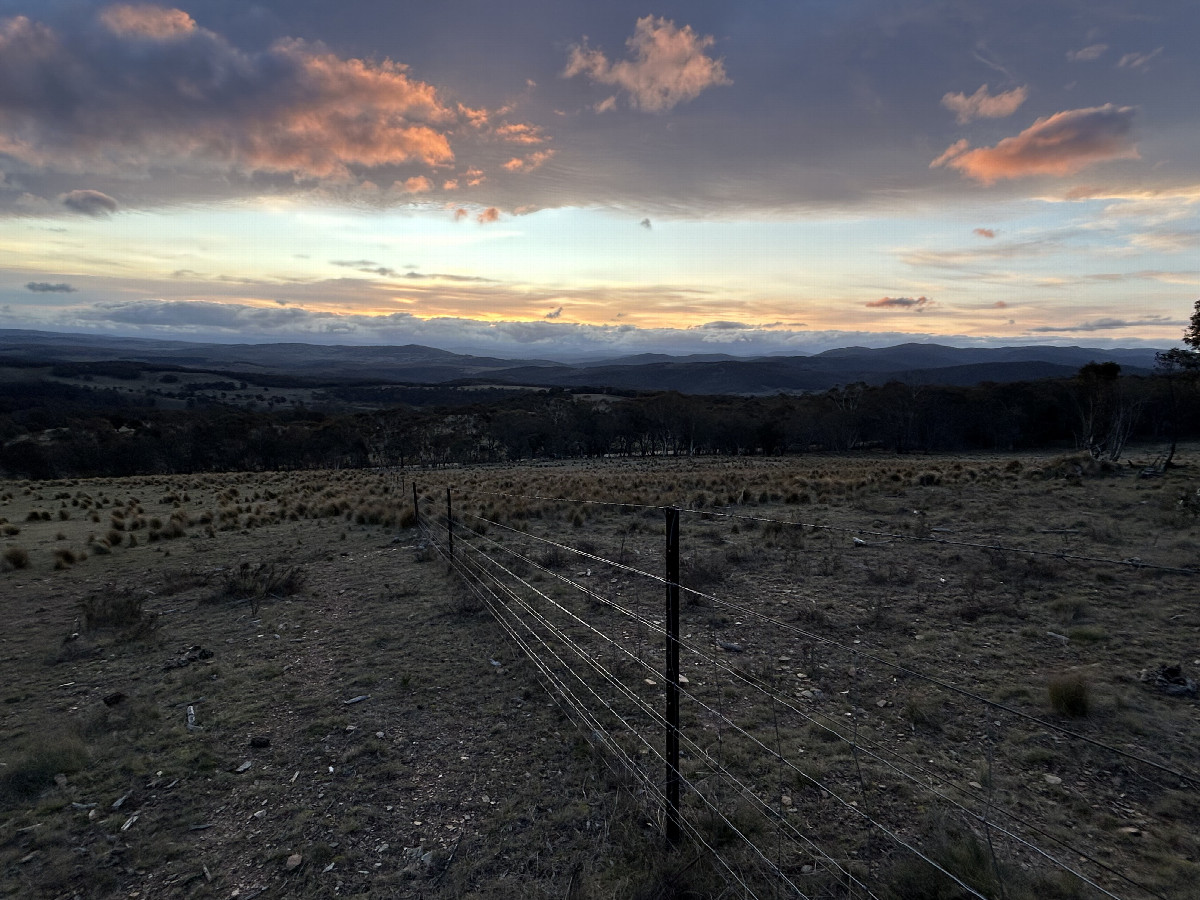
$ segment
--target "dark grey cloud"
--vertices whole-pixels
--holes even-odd
[[[98,218],[108,217],[119,210],[119,204],[115,199],[100,191],[87,189],[77,189],[63,194],[60,198],[61,204],[71,211]]]
[[[544,315],[544,319],[552,320],[560,318],[563,312],[563,307],[559,306],[558,308]]]
[[[867,308],[896,309],[920,311],[933,305],[933,301],[924,295],[916,298],[904,297],[890,297],[886,296],[877,300],[869,301],[864,304]]]
[[[66,283],[30,282],[25,285],[27,290],[36,293],[71,293],[76,292],[76,288]]]
[[[1177,322],[1166,316],[1147,316],[1131,320],[1108,317],[1104,317],[1064,326],[1041,326],[1030,329],[1033,333],[1064,333],[1108,331],[1144,327],[1148,325],[1178,325],[1182,327],[1187,324],[1182,319]]]

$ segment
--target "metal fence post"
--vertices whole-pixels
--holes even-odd
[[[454,543],[452,509],[451,487],[447,485],[446,492],[446,511],[448,539],[448,553],[451,560],[454,556]]]
[[[412,484],[412,490],[414,509],[414,520],[416,527],[420,528],[420,515],[418,501],[418,491],[415,479]]]
[[[666,835],[669,842],[676,845],[680,838],[679,800],[680,794],[679,747],[679,512],[677,508],[667,508],[666,513],[666,694],[667,701],[666,714],[667,725],[666,742],[666,798],[667,810]]]

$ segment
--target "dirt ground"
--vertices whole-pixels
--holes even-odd
[[[655,705],[663,688],[638,665],[660,666],[653,631],[612,615],[609,600],[661,621],[662,586],[636,574],[661,571],[662,505],[682,506],[683,582],[705,594],[684,607],[684,667],[695,703],[684,708],[684,775],[701,788],[685,804],[706,840],[719,844],[705,815],[713,746],[754,791],[738,824],[771,845],[771,865],[756,864],[725,835],[729,857],[750,882],[783,872],[811,896],[846,896],[831,877],[839,865],[881,896],[956,897],[838,798],[946,863],[994,841],[973,882],[985,896],[1103,896],[1017,842],[978,830],[923,785],[1037,829],[1020,831],[1117,897],[1190,897],[1200,863],[1200,716],[1187,684],[1200,670],[1196,575],[1200,554],[1200,452],[1190,448],[1180,468],[1153,479],[1051,457],[654,460],[408,472],[271,473],[0,484],[4,568],[0,593],[0,897],[643,897],[735,895],[742,889],[703,852],[664,849],[653,797],[614,767],[543,689],[536,670],[411,522],[413,479],[432,522],[453,486],[461,554],[522,555],[518,578],[637,650],[638,660],[609,662]],[[729,720],[776,748],[784,765],[765,757]],[[801,830],[830,852],[789,849]],[[1161,673],[1178,665],[1181,691],[1168,692]],[[766,707],[747,684],[788,699]],[[640,770],[654,771],[654,756],[629,749]],[[558,502],[555,498],[598,499],[627,506]],[[997,547],[1043,548],[1048,555],[1015,554]],[[1071,689],[1083,691],[1085,709],[1071,707]],[[586,550],[579,559],[545,542]]]

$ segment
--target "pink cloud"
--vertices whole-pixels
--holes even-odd
[[[196,22],[185,12],[178,9],[170,9],[148,4],[119,4],[105,8],[99,15],[100,22],[113,34],[161,41],[181,37],[196,30]]]
[[[459,185],[457,179],[448,179],[443,182],[442,189],[448,191],[457,189]]]
[[[201,27],[184,11],[145,4],[120,4],[102,9],[94,19],[53,28],[22,16],[0,20],[0,151],[36,170],[142,178],[153,169],[193,175],[270,173],[289,175],[301,180],[361,181],[374,168],[416,164],[437,168],[455,163],[453,140],[488,127],[489,111],[445,102],[434,86],[413,76],[408,67],[396,61],[347,58],[305,41],[285,39],[255,53],[243,51],[218,34]],[[545,140],[534,125],[506,122],[495,135],[511,143],[532,144]]]
[[[1016,136],[1003,139],[993,147],[969,149],[966,140],[957,141],[930,164],[931,168],[945,165],[960,171],[968,177],[989,185],[998,180],[1040,175],[1069,176],[1097,163],[1115,160],[1140,158],[1131,136],[1133,107],[1104,106],[1066,111],[1042,118]]]
[[[479,213],[476,217],[476,221],[482,224],[492,223],[498,221],[500,217],[500,213],[498,209],[494,207],[489,207]]]
[[[874,301],[869,301],[864,305],[869,308],[902,309],[920,311],[933,305],[934,301],[930,298],[923,296],[917,298],[901,297],[884,297]]]
[[[518,123],[512,124],[506,123],[499,126],[495,129],[496,135],[506,142],[520,144],[536,144],[544,142],[545,138],[541,135],[539,127],[526,123]]]
[[[505,169],[512,172],[531,171],[539,167],[555,155],[555,151],[551,150],[534,151],[524,158],[515,157],[502,164]]]
[[[406,193],[422,193],[431,191],[433,188],[433,184],[430,179],[424,176],[415,176],[409,178],[402,182],[398,181],[394,182],[393,187]]]
[[[613,62],[601,51],[578,45],[572,48],[564,77],[572,77],[583,74],[600,84],[614,85],[626,91],[634,108],[652,112],[664,112],[683,102],[692,100],[708,87],[730,84],[721,60],[712,58],[704,52],[716,42],[712,36],[700,36],[690,26],[678,27],[670,20],[649,15],[636,20],[634,33],[626,42],[631,58]],[[600,106],[607,108],[605,100]]]
[[[975,228],[972,232],[978,236],[990,239],[994,238],[996,233],[993,229],[985,228]]]
[[[947,93],[942,97],[941,105],[955,113],[957,121],[964,124],[978,118],[1000,118],[1012,115],[1027,99],[1028,89],[1024,86],[1005,92],[993,95],[989,93],[989,86],[985,83],[973,94],[969,96],[962,93]]]

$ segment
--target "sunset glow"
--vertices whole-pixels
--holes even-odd
[[[1076,4],[841,3],[816,6],[702,4],[555,4],[552,9],[450,4],[263,2],[250,7],[210,0],[173,4],[0,1],[0,327],[213,340],[428,344],[450,349],[542,357],[640,352],[804,353],[853,344],[879,346],[911,340],[964,344],[1172,345],[1200,291],[1200,122],[1194,113],[1200,7],[1126,0],[1080,11]]]

